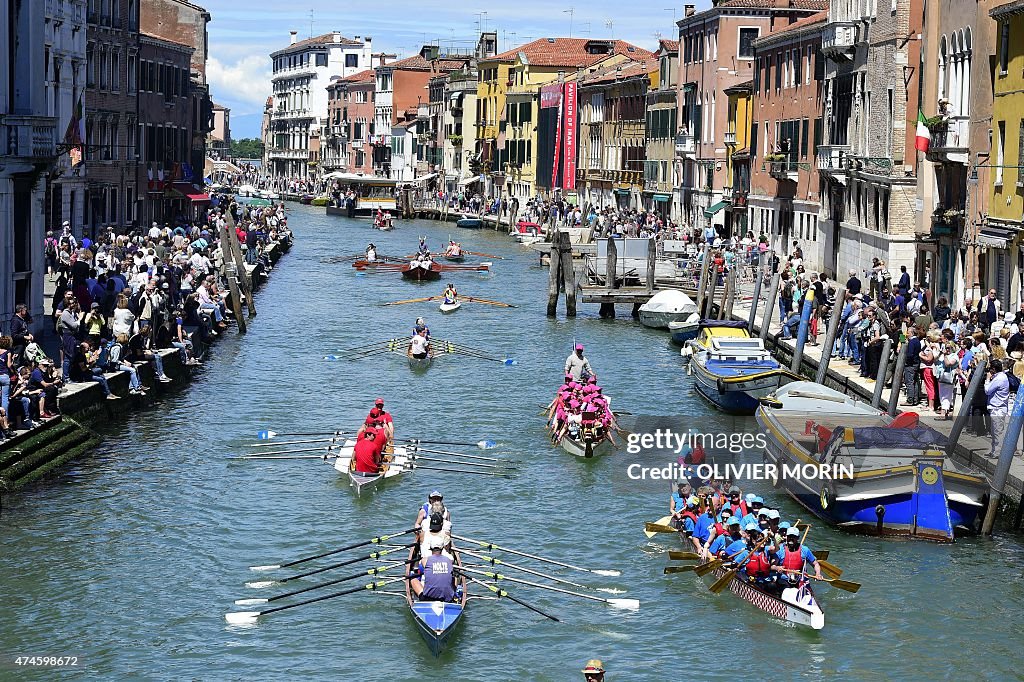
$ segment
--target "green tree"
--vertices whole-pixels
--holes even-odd
[[[231,141],[230,152],[234,158],[256,159],[263,157],[264,145],[261,140],[253,138],[245,138],[241,139],[235,139]]]

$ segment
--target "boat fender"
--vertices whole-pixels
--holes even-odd
[[[876,529],[879,535],[883,534],[882,533],[884,516],[886,511],[883,505],[880,504],[875,507],[876,518],[877,517]]]
[[[822,487],[820,493],[820,500],[821,506],[823,510],[827,510],[831,502],[833,496],[831,490],[826,482]]]
[[[681,356],[688,361],[693,354],[693,349],[690,347],[683,347],[680,352]]]
[[[725,383],[723,379],[719,378],[716,382],[716,386],[719,394],[725,394]]]

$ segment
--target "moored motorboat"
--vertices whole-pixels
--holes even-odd
[[[657,293],[638,309],[640,323],[647,327],[663,329],[669,328],[669,323],[688,321],[699,322],[699,316],[697,307],[693,300],[682,291],[667,289]]]
[[[465,611],[468,599],[468,593],[465,575],[459,575],[456,584],[456,601],[448,602],[418,599],[412,591],[409,578],[413,573],[413,568],[420,559],[419,543],[410,550],[408,565],[406,571],[405,594],[408,607],[419,632],[436,658],[445,650]],[[462,565],[460,554],[453,546],[454,563],[458,568]]]
[[[673,342],[681,345],[696,338],[699,332],[700,320],[699,313],[696,313],[684,321],[673,321],[668,323],[668,328]]]
[[[781,589],[763,586],[748,578],[744,572],[740,571],[734,574],[728,586],[732,593],[778,619],[819,630],[825,626],[825,616],[808,582],[800,586],[785,587]],[[723,566],[716,569],[709,574],[716,580],[723,578],[729,570]]]
[[[895,418],[826,387],[810,382],[795,382],[781,388],[762,402],[755,415],[768,440],[764,458],[780,471],[828,467],[829,476],[778,476],[775,484],[784,486],[791,496],[814,514],[847,530],[879,535],[900,535],[952,542],[959,533],[972,532],[989,486],[981,471],[961,464],[946,456],[947,437],[920,422],[917,414],[906,412]]]
[[[701,320],[697,338],[686,343],[680,354],[688,361],[688,371],[693,374],[697,391],[720,409],[728,413],[750,415],[757,409],[759,400],[787,383],[800,380],[798,375],[781,366],[764,346],[762,339],[749,336],[745,322]]]
[[[461,301],[457,300],[450,303],[446,302],[442,302],[439,306],[439,311],[446,314],[454,312],[461,307]]]
[[[476,218],[465,215],[455,223],[459,228],[475,229],[479,229],[483,227],[483,222],[481,218]]]

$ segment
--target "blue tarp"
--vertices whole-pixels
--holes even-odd
[[[931,427],[922,426],[911,428],[866,427],[853,429],[855,447],[859,449],[872,448],[883,450],[906,449],[944,449],[947,443],[947,437]]]
[[[700,322],[700,328],[710,328],[719,327],[743,329],[747,329],[747,322],[740,320],[722,320],[702,319]]]

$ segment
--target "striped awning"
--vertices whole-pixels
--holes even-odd
[[[730,205],[728,201],[719,201],[708,208],[704,211],[704,215],[709,218],[712,217],[726,207]]]

